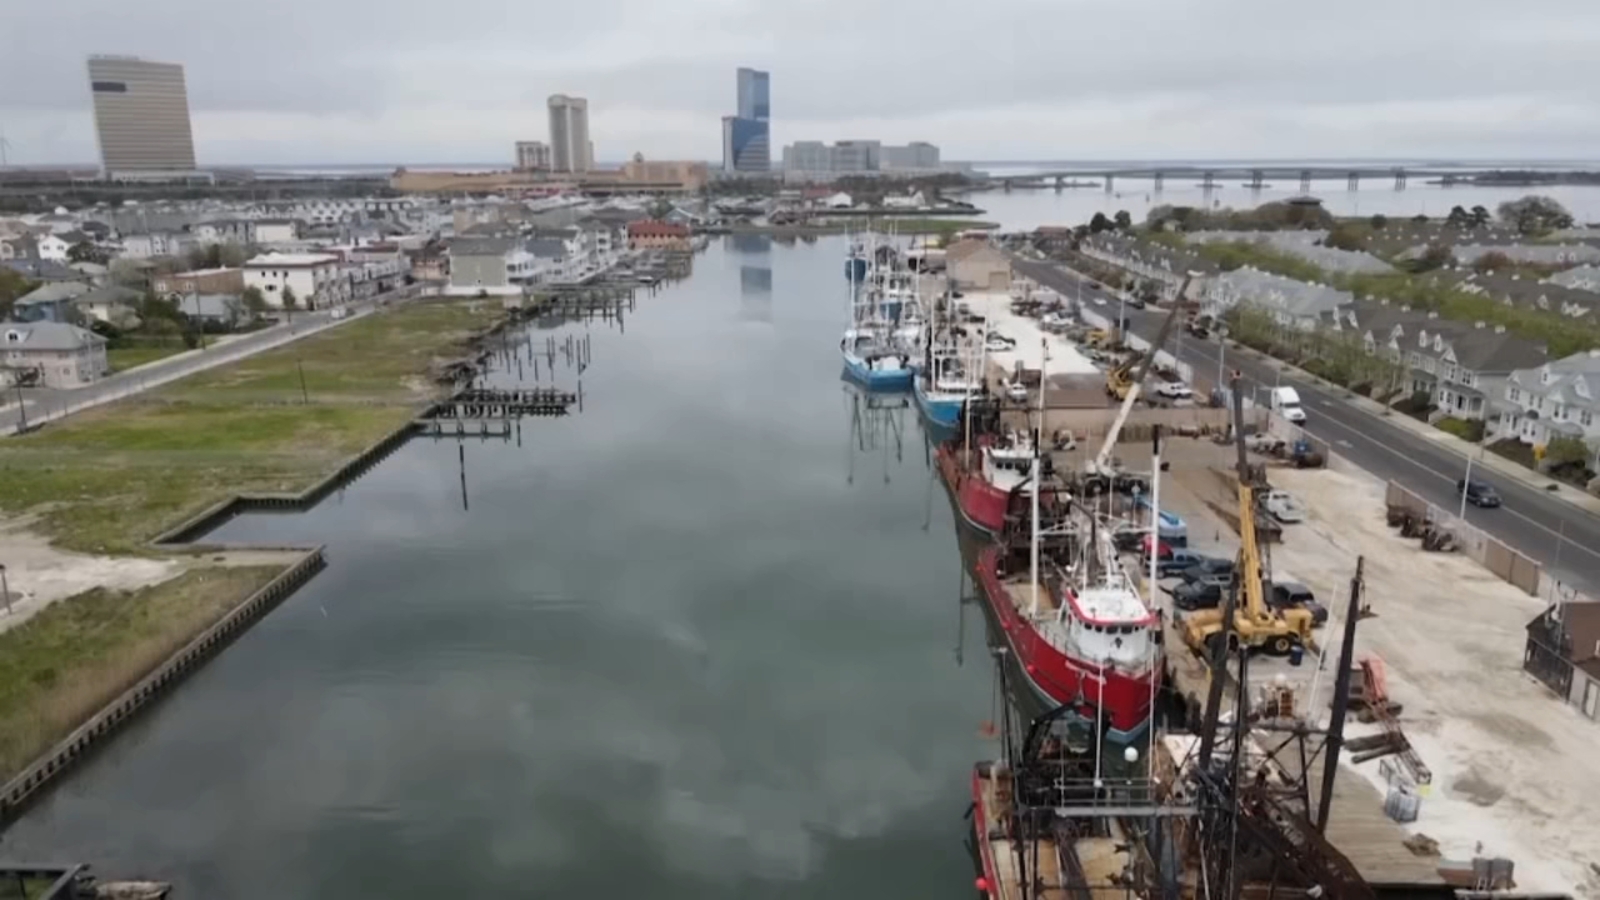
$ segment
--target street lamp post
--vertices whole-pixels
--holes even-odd
[[[1464,478],[1460,487],[1458,518],[1461,522],[1465,522],[1468,489],[1471,479],[1471,474],[1474,460],[1474,456],[1469,450]],[[1481,451],[1481,444],[1477,447]]]

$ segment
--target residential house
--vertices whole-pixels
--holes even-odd
[[[1570,289],[1593,294],[1600,294],[1600,266],[1589,265],[1575,267],[1555,274],[1546,279],[1551,283]]]
[[[946,266],[949,277],[958,288],[1005,293],[1009,290],[1012,276],[1011,256],[984,239],[964,239],[946,248]]]
[[[1563,244],[1508,243],[1504,244],[1462,244],[1452,248],[1453,257],[1462,264],[1470,265],[1483,256],[1493,253],[1505,255],[1514,263],[1545,265],[1576,265],[1600,261],[1600,248],[1581,243]]]
[[[1404,366],[1410,393],[1426,393],[1441,416],[1485,421],[1492,425],[1505,410],[1502,399],[1505,384],[1514,370],[1544,362],[1547,358],[1545,347],[1507,332],[1504,326],[1491,326],[1482,321],[1466,323],[1440,318],[1437,313],[1411,309],[1403,305],[1393,306],[1384,301],[1361,300],[1341,310],[1336,317],[1337,327],[1359,332],[1368,352],[1380,354]]]
[[[570,283],[580,280],[581,270],[578,259],[571,254],[570,245],[564,241],[552,238],[535,238],[525,242],[524,249],[535,258],[535,281],[555,283]]]
[[[250,318],[250,314],[241,298],[234,294],[193,294],[180,298],[178,310],[192,319],[200,322],[203,329],[209,331],[231,331]]]
[[[123,323],[136,314],[144,295],[139,291],[116,285],[107,285],[82,293],[73,299],[72,304],[84,317],[113,324]]]
[[[297,241],[301,235],[300,222],[294,219],[280,218],[254,220],[254,242],[264,245]]]
[[[221,244],[248,245],[255,241],[254,224],[251,220],[230,218],[207,221],[195,225],[192,231],[196,240],[203,245]]]
[[[194,236],[188,232],[174,231],[154,231],[146,233],[124,235],[122,239],[122,255],[135,259],[147,259],[163,256],[183,256],[196,244]]]
[[[240,267],[220,267],[185,271],[155,276],[151,283],[152,289],[159,295],[199,293],[203,294],[242,293],[245,287],[244,269]]]
[[[0,260],[0,264],[32,281],[47,282],[69,281],[82,282],[87,280],[86,276],[58,262],[34,258],[20,259]]]
[[[1524,669],[1591,720],[1600,721],[1600,602],[1562,602],[1551,607],[1527,625]]]
[[[15,320],[25,322],[66,322],[71,320],[76,298],[90,291],[90,285],[83,282],[54,282],[45,284],[14,300],[12,316]]]
[[[23,233],[0,236],[0,260],[25,259],[38,258],[37,241],[31,233]]]
[[[420,249],[411,254],[411,273],[414,279],[421,281],[440,281],[449,279],[449,256],[441,245],[434,243]]]
[[[1592,445],[1600,438],[1600,350],[1589,350],[1536,366],[1511,372],[1504,386],[1504,412],[1496,424],[1495,433],[1501,437],[1515,437],[1528,445],[1541,446],[1558,437],[1579,438]]]
[[[537,280],[540,270],[540,263],[519,238],[490,237],[486,238],[459,238],[451,242],[449,250],[449,293],[461,295],[485,294],[494,295],[520,294],[525,284]]]
[[[1596,312],[1600,305],[1600,294],[1563,285],[1554,278],[1527,277],[1515,272],[1479,272],[1467,271],[1455,285],[1457,289],[1486,296],[1506,305],[1559,313],[1572,318],[1591,317],[1590,321],[1600,317]]]
[[[34,322],[30,323],[0,323],[0,365],[9,370],[11,378],[29,384],[58,389],[72,389],[96,382],[108,373],[105,339],[83,328],[59,322]]]
[[[1317,230],[1262,231],[1196,231],[1186,235],[1186,240],[1193,243],[1243,243],[1261,245],[1272,251],[1297,257],[1313,264],[1326,271],[1345,274],[1368,273],[1386,273],[1394,270],[1386,261],[1363,251],[1350,251],[1324,245],[1329,232]]]
[[[267,253],[249,259],[243,266],[244,288],[258,287],[269,306],[282,308],[284,292],[291,289],[298,306],[304,309],[326,308],[346,302],[347,295],[339,276],[340,259],[337,255],[314,253]]]
[[[36,236],[36,245],[38,258],[64,264],[68,262],[68,250],[74,245],[61,235],[53,233],[48,233]]]
[[[1307,331],[1327,325],[1335,325],[1336,313],[1356,299],[1348,292],[1315,282],[1306,282],[1259,270],[1247,266],[1207,278],[1200,291],[1201,312],[1220,317],[1238,305],[1250,306],[1269,313],[1281,328]]]
[[[68,264],[68,268],[80,273],[92,283],[97,285],[105,282],[109,276],[109,266],[94,262],[82,261]]]
[[[1192,278],[1187,297],[1191,299],[1203,296],[1206,279],[1219,271],[1215,264],[1189,249],[1167,247],[1159,244],[1146,242],[1115,233],[1104,232],[1085,236],[1078,248],[1080,253],[1124,270],[1139,278],[1156,282],[1162,297],[1171,299],[1187,276]],[[1066,229],[1064,234],[1059,232],[1049,235],[1055,246],[1065,250],[1072,241],[1071,229]]]
[[[691,232],[689,226],[656,220],[642,220],[628,223],[627,227],[628,243],[631,250],[657,249],[687,251],[691,249]]]

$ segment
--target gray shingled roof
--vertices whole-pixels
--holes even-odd
[[[511,251],[518,242],[512,238],[490,237],[474,237],[472,238],[459,238],[451,242],[449,252],[452,257],[471,256],[502,256]]]
[[[29,306],[39,304],[48,304],[73,299],[90,291],[90,286],[84,282],[63,281],[45,284],[15,300],[16,306]]]
[[[97,344],[104,344],[106,339],[85,329],[64,323],[48,322],[30,323],[7,323],[0,327],[0,348],[27,351],[70,351]]]
[[[526,247],[527,251],[536,257],[544,259],[560,259],[564,257],[566,252],[565,244],[560,240],[552,239],[535,239],[527,242]]]

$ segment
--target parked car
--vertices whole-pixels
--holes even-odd
[[[1202,562],[1206,557],[1198,552],[1184,548],[1172,548],[1164,555],[1157,558],[1157,578],[1164,578],[1178,575],[1189,568]]]
[[[1269,514],[1282,523],[1290,524],[1304,521],[1306,514],[1305,507],[1301,502],[1286,491],[1277,488],[1268,492],[1263,503]]]
[[[1139,297],[1130,295],[1124,301],[1128,307],[1141,310],[1146,308],[1146,304],[1145,300]]]
[[[1323,626],[1329,618],[1329,611],[1315,599],[1313,592],[1305,585],[1292,582],[1274,582],[1267,597],[1268,603],[1276,609],[1300,608],[1312,613],[1314,626]]]
[[[1155,392],[1159,396],[1174,400],[1192,399],[1194,395],[1192,390],[1188,385],[1181,382],[1162,382],[1157,385]]]
[[[1230,576],[1209,576],[1198,580],[1188,581],[1176,586],[1171,593],[1174,605],[1177,609],[1188,611],[1218,607],[1222,600],[1224,592],[1232,580]]]
[[[1498,507],[1502,505],[1502,501],[1496,490],[1486,482],[1458,480],[1457,485],[1458,498],[1464,495],[1467,502],[1475,506],[1486,508]]]
[[[1015,340],[997,332],[991,331],[985,338],[986,349],[991,352],[1001,352],[1013,349],[1016,344]]]
[[[1220,576],[1232,577],[1235,566],[1235,559],[1229,558],[1206,556],[1197,563],[1179,573],[1185,582]]]

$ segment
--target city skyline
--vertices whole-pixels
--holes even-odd
[[[1600,98],[1587,88],[1600,70],[1590,48],[1600,41],[1600,5],[1564,0],[1528,5],[1503,27],[1481,28],[1504,11],[1486,0],[1463,0],[1444,18],[1413,5],[1363,0],[1288,17],[1266,0],[1226,0],[1223,10],[1167,0],[1138,0],[1137,6],[1049,8],[1019,0],[998,0],[983,10],[1011,40],[1006,55],[957,68],[935,56],[954,48],[985,52],[962,17],[908,16],[887,6],[822,0],[788,5],[696,0],[670,11],[605,0],[597,14],[551,19],[532,9],[492,7],[486,0],[460,0],[448,13],[466,22],[495,16],[493,31],[418,29],[404,2],[393,8],[368,0],[331,5],[285,0],[278,15],[244,27],[224,9],[190,0],[153,0],[136,10],[104,0],[73,4],[22,4],[7,12],[7,32],[29,36],[0,55],[0,81],[28,87],[0,97],[0,124],[14,165],[93,164],[99,157],[82,60],[91,53],[127,53],[179,63],[185,67],[197,157],[207,165],[495,160],[529,131],[549,94],[566,91],[588,98],[598,158],[720,158],[718,121],[733,111],[728,72],[752,63],[781,80],[781,114],[773,120],[771,146],[825,136],[870,135],[892,145],[927,139],[952,159],[1410,157],[1480,158],[1583,157],[1600,145]],[[890,60],[870,45],[888,33],[903,36],[904,57]],[[1138,34],[1137,50],[1103,38]],[[539,34],[539,52],[529,55],[523,34]],[[292,27],[296,17],[316,19],[314,31]],[[239,65],[241,59],[274,60],[274,65]]]

